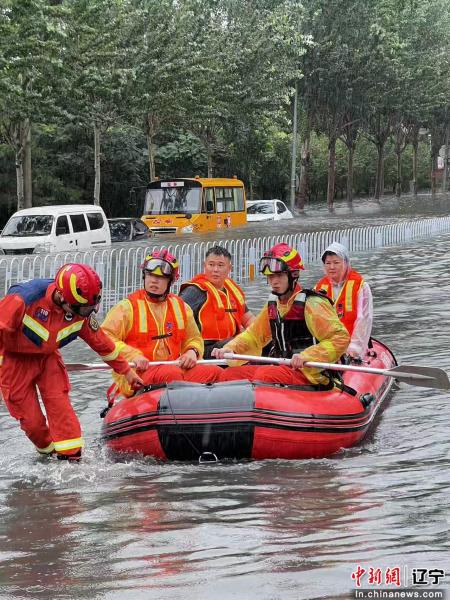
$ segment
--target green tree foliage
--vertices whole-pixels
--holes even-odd
[[[31,189],[30,156],[25,156],[29,150],[32,123],[50,121],[55,117],[54,100],[58,93],[61,79],[62,65],[60,54],[62,35],[58,26],[60,9],[42,0],[5,0],[0,9],[0,139],[11,147],[14,152],[15,157],[17,188],[17,205],[19,209],[31,204]],[[23,172],[28,164],[28,172]]]
[[[303,160],[300,197],[311,200],[327,198],[331,209],[335,195],[373,194],[380,198],[384,188],[401,193],[413,179],[415,190],[430,183],[430,166],[436,172],[438,152],[449,132],[450,62],[450,4],[443,0],[323,0],[198,0],[4,0],[0,12],[0,198],[8,213],[15,207],[14,189],[21,206],[31,202],[31,153],[35,202],[100,202],[110,214],[131,214],[139,208],[130,199],[130,188],[138,189],[157,175],[237,175],[245,180],[251,197],[286,197],[289,192],[293,89],[299,87],[300,152]]]
[[[133,46],[134,40],[134,15],[127,4],[121,0],[74,0],[67,4],[66,20],[63,27],[66,34],[66,42],[63,52],[66,69],[67,84],[64,102],[71,115],[71,120],[92,129],[94,142],[94,169],[95,175],[93,197],[94,203],[100,204],[101,160],[101,138],[112,126],[117,124],[124,118],[127,111],[127,98],[126,91],[130,89],[130,83],[135,77],[135,63],[136,53]]]

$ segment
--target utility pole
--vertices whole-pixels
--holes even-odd
[[[296,172],[297,148],[297,128],[298,96],[298,82],[296,82],[295,87],[294,101],[293,130],[292,150],[291,169],[290,199],[290,208],[292,212],[295,207]]]

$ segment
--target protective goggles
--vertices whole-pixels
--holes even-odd
[[[99,300],[97,304],[93,305],[69,305],[71,310],[76,314],[79,316],[84,317],[88,317],[93,313],[97,313],[99,309],[100,299],[99,297]]]
[[[158,276],[172,276],[174,271],[173,266],[168,262],[162,259],[156,258],[152,258],[146,262],[143,269],[144,273],[152,274]]]
[[[288,270],[287,266],[285,262],[278,258],[268,257],[263,257],[260,259],[259,268],[260,272],[264,275],[268,275],[276,273],[285,272]]]

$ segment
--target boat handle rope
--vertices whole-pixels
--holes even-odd
[[[198,455],[198,462],[201,463],[214,462],[218,462],[218,458],[214,453],[210,452],[201,452],[187,434],[180,429],[180,425],[176,418],[176,416],[171,403],[168,391],[169,391],[167,388],[166,392],[168,405],[176,427],[178,428],[178,430],[192,448]],[[202,460],[202,457],[206,455],[212,455],[215,459],[210,459]]]

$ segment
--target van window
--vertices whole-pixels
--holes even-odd
[[[70,215],[72,226],[74,232],[82,232],[87,230],[86,220],[85,222],[84,214],[72,214],[74,215]]]
[[[56,224],[56,234],[57,236],[61,235],[65,235],[70,233],[68,220],[66,215],[63,215],[58,217]]]
[[[94,212],[90,213],[87,213],[87,217],[90,229],[93,230],[101,229],[103,227],[104,223],[103,215],[99,212]]]
[[[22,216],[14,216],[9,220],[2,233],[2,237],[13,236],[17,237],[30,236],[45,236],[51,233],[54,218],[49,215],[24,215]]]

